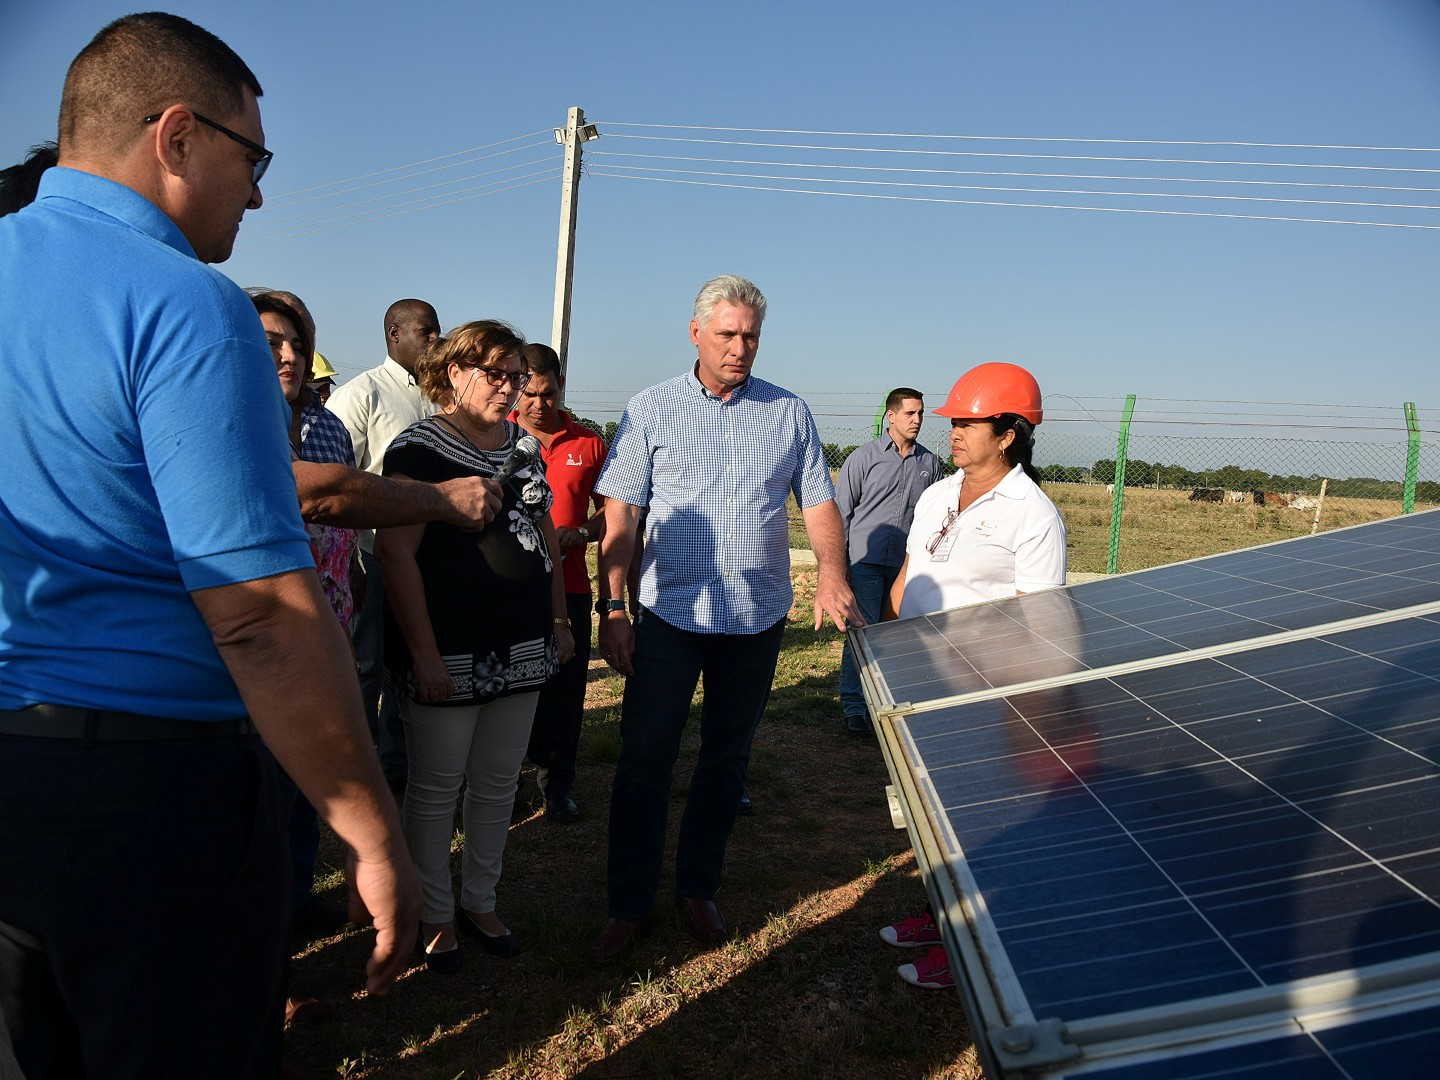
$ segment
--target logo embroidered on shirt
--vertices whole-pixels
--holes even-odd
[[[586,463],[582,459],[577,457],[574,451],[567,451],[567,457],[565,463],[568,466],[582,466]]]

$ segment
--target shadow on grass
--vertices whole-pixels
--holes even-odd
[[[822,686],[833,703],[833,677],[801,677],[777,687],[752,759],[751,788],[758,812],[738,823],[729,850],[721,907],[742,936],[724,949],[705,952],[684,935],[670,910],[673,844],[680,814],[673,812],[657,928],[622,965],[597,970],[588,959],[588,947],[604,921],[605,816],[613,767],[599,760],[583,764],[575,793],[587,816],[575,825],[555,826],[533,816],[511,829],[499,912],[526,941],[526,952],[511,961],[492,961],[470,945],[462,974],[446,979],[416,967],[383,999],[354,998],[370,936],[358,930],[320,944],[296,963],[296,988],[337,1003],[330,1023],[294,1029],[287,1038],[287,1056],[296,1076],[522,1078],[656,1076],[791,1077],[796,1069],[837,1077],[971,1075],[964,1064],[942,1071],[963,1058],[969,1041],[958,999],[906,988],[893,971],[906,957],[880,943],[874,930],[924,904],[904,835],[891,829],[883,796],[884,767],[874,746],[815,728],[826,713],[812,708]],[[683,800],[696,747],[692,731],[682,752],[672,808]],[[613,709],[587,713],[586,741],[613,729]]]

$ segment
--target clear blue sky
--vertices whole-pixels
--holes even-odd
[[[247,219],[227,271],[237,282],[292,288],[318,316],[320,346],[348,376],[381,359],[381,314],[390,300],[411,295],[433,300],[446,327],[474,317],[503,316],[533,339],[548,341],[559,182],[296,236],[299,225],[358,212],[338,205],[559,152],[552,148],[314,201],[280,197],[303,188],[555,126],[576,103],[608,134],[592,149],[747,158],[752,148],[613,140],[607,121],[887,132],[1440,146],[1440,8],[1430,0],[971,0],[965,3],[510,4],[196,2],[171,5],[229,41],[260,75],[267,140],[277,155],[264,189],[270,204]],[[1440,405],[1434,386],[1440,232],[850,199],[647,183],[592,175],[583,184],[571,365],[571,388],[617,398],[688,364],[687,305],[701,280],[727,270],[753,276],[772,300],[757,372],[807,394],[878,392],[901,380],[937,392],[969,365],[992,358],[1028,365],[1050,393]],[[63,71],[73,54],[122,7],[86,1],[0,0],[0,160],[17,161],[30,143],[52,135]],[[1440,170],[1440,155],[1067,144],[960,144],[913,144],[950,149],[1369,164]],[[1271,170],[1067,161],[851,156],[844,160],[926,167],[1259,178]],[[1088,203],[1440,223],[1440,211],[1378,211],[1129,198]],[[1287,177],[1440,188],[1440,173],[1300,172]],[[1434,203],[1440,194],[1244,188],[1239,193]],[[942,177],[941,182],[1070,187],[1069,181]],[[774,160],[835,162],[840,156],[791,149]],[[1028,196],[918,190],[915,194],[1024,200]],[[718,133],[715,137],[816,142],[816,138]],[[1237,188],[1190,186],[1181,191],[1237,194]],[[1028,201],[1081,202],[1072,196],[1039,195]]]

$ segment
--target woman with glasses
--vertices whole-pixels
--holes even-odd
[[[463,814],[465,840],[458,925],[493,956],[512,956],[520,950],[519,938],[496,915],[496,892],[518,779],[540,688],[573,651],[556,532],[548,513],[551,496],[539,461],[519,467],[504,483],[502,510],[478,533],[439,523],[383,529],[377,533],[376,553],[383,564],[387,591],[386,664],[406,692],[403,708],[410,769],[403,812],[406,837],[424,889],[421,934],[429,969],[446,974],[460,970],[456,907],[450,884],[449,856],[455,807],[462,779],[466,785]],[[384,474],[431,482],[495,474],[513,453],[520,430],[506,419],[527,379],[519,334],[501,322],[479,321],[465,324],[434,343],[417,362],[419,389],[441,409],[398,435],[385,453]]]
[[[956,473],[928,487],[917,502],[903,563],[887,600],[886,618],[906,618],[1064,585],[1066,569],[1066,529],[1058,511],[1039,486],[1039,476],[1033,465],[1034,431],[1043,418],[1041,392],[1035,379],[1027,370],[1008,363],[986,363],[969,370],[954,384],[944,405],[934,412],[951,420],[950,446]],[[933,916],[927,912],[880,929],[881,938],[893,946],[926,950],[898,968],[901,978],[912,985],[935,990],[955,985]]]

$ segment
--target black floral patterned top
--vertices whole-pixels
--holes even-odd
[[[487,702],[506,695],[538,690],[556,670],[552,615],[552,555],[538,524],[552,503],[542,463],[520,469],[505,483],[501,510],[485,529],[477,533],[442,523],[429,523],[416,553],[429,617],[440,652],[457,690],[451,698],[430,704],[456,706]],[[507,421],[505,444],[492,451],[478,450],[445,420],[437,416],[418,421],[395,438],[385,453],[383,472],[437,483],[466,476],[493,476],[514,447],[520,428]],[[387,606],[385,648],[385,665],[410,694],[414,691],[413,666],[408,645]]]

